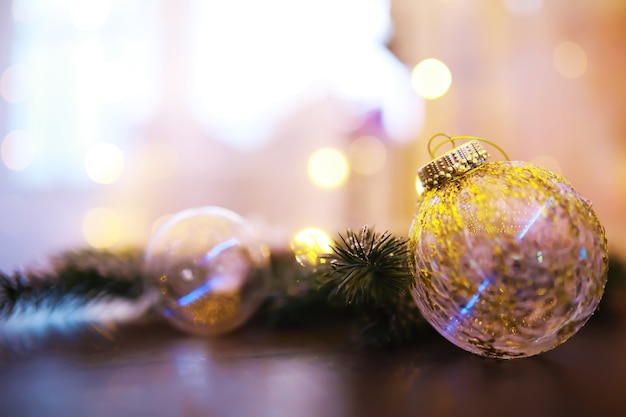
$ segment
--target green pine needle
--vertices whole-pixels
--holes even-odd
[[[322,256],[323,263],[313,268],[304,267],[296,262],[294,252],[288,249],[272,251],[272,276],[271,289],[265,308],[265,315],[272,327],[299,327],[344,319],[356,320],[355,336],[360,344],[369,347],[384,347],[404,344],[435,333],[419,312],[410,291],[415,284],[409,261],[411,253],[407,240],[385,232],[381,234],[375,233],[366,226],[357,232],[347,230],[332,246],[332,253]],[[21,304],[39,308],[43,305],[59,305],[67,298],[87,302],[100,297],[134,299],[142,296],[143,251],[139,248],[112,251],[85,249],[63,252],[51,258],[51,270],[17,272],[10,274],[0,273],[0,322],[11,316]],[[626,264],[622,259],[611,257],[607,290],[596,315],[605,320],[623,317],[626,310]]]
[[[360,345],[367,347],[372,347],[379,348],[391,346],[398,346],[413,340],[426,336],[431,328],[421,314],[411,294],[407,292],[403,297],[397,299],[394,304],[373,309],[363,312],[361,324],[356,337]]]
[[[323,260],[331,266],[331,270],[321,277],[322,287],[332,287],[330,293],[332,297],[342,299],[347,304],[360,307],[383,306],[392,305],[412,288],[414,281],[408,261],[409,257],[408,239],[395,237],[388,232],[377,234],[365,226],[358,232],[347,230],[345,236],[339,234],[340,240],[335,242],[332,246],[332,253],[322,256]]]
[[[56,281],[56,284],[76,292],[87,294],[97,294],[134,299],[140,297],[143,292],[143,250],[139,248],[129,248],[112,251],[104,249],[94,249],[86,248],[67,251],[61,253],[51,258],[52,272],[47,273]]]

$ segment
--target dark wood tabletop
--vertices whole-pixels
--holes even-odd
[[[626,319],[599,320],[594,317],[579,333],[563,345],[536,357],[506,361],[482,358],[461,350],[434,333],[425,335],[422,340],[397,348],[367,349],[357,346],[351,337],[349,325],[344,323],[297,330],[270,331],[263,328],[248,328],[221,338],[205,339],[186,336],[160,323],[129,326],[112,333],[91,333],[37,340],[21,345],[5,345],[0,358],[0,414],[5,417],[54,416],[265,416],[269,417],[348,416],[626,416]]]

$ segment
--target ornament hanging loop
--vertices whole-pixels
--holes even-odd
[[[477,141],[485,143],[493,147],[499,151],[504,157],[508,162],[510,159],[508,155],[500,146],[493,142],[489,140],[478,137],[470,136],[456,136],[452,137],[444,133],[437,133],[430,138],[428,142],[427,148],[430,156],[433,160],[437,159],[436,154],[440,148],[448,143],[452,144],[453,148],[457,147],[456,142],[463,140],[470,141]],[[441,137],[445,138],[433,148],[434,140]]]
[[[428,143],[428,151],[432,160],[418,170],[418,190],[420,195],[424,191],[437,188],[463,175],[484,164],[488,161],[489,157],[488,153],[481,143],[486,143],[500,151],[507,161],[510,160],[506,152],[499,146],[493,142],[482,138],[470,136],[458,136],[452,137],[443,133],[438,133],[431,137]],[[453,149],[440,156],[436,156],[438,150],[447,143],[452,144]],[[433,147],[434,143],[437,138],[445,138],[439,143]],[[463,140],[467,142],[457,147],[456,142]]]

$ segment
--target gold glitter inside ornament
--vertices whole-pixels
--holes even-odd
[[[147,290],[155,297],[155,310],[176,327],[193,334],[214,336],[228,332],[244,324],[256,311],[267,295],[269,280],[269,251],[257,238],[243,218],[228,210],[217,207],[201,207],[186,210],[175,215],[163,224],[152,237],[146,251],[146,267],[145,282]]]
[[[455,172],[441,184],[427,182],[419,199],[410,234],[416,280],[413,296],[423,315],[440,334],[461,348],[480,355],[505,359],[530,356],[552,349],[567,340],[583,326],[598,306],[606,284],[608,255],[604,231],[589,202],[579,195],[564,178],[532,164],[523,162],[487,162],[486,152],[468,169]],[[444,155],[445,167],[462,154],[458,149],[483,149],[478,142],[470,142]],[[419,175],[423,182],[433,177],[422,169]]]

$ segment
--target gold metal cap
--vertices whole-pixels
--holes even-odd
[[[418,177],[424,190],[428,190],[439,187],[444,184],[487,162],[489,155],[483,146],[477,140],[473,140],[453,149],[418,169]]]

